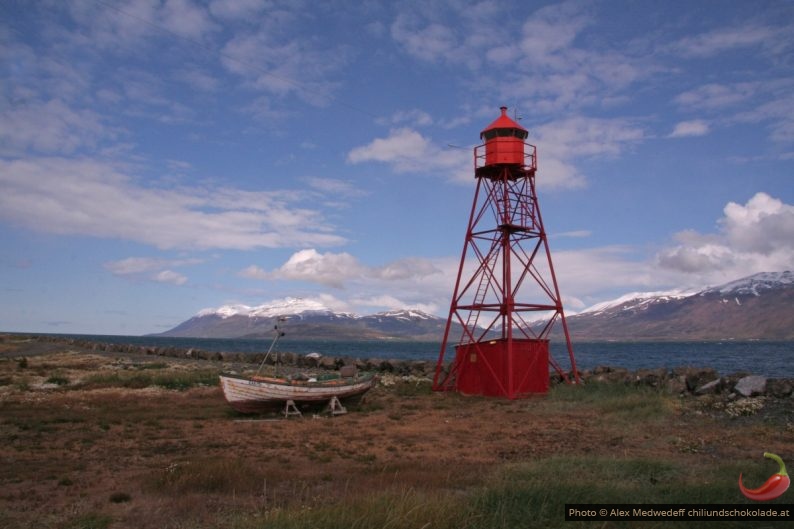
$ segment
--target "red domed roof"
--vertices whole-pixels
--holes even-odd
[[[486,132],[493,129],[502,129],[506,128],[517,129],[524,131],[528,131],[520,125],[509,117],[507,115],[507,107],[502,106],[504,107],[500,107],[501,112],[501,116],[499,117],[481,132],[481,137]]]

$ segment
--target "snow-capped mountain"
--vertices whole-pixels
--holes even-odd
[[[236,305],[226,305],[218,308],[204,309],[188,320],[165,332],[160,336],[219,338],[267,338],[273,335],[274,326],[278,324],[289,336],[307,339],[317,338],[356,339],[386,339],[439,340],[447,320],[416,310],[404,310],[384,312],[366,316],[358,316],[350,313],[336,312],[316,301],[297,298],[286,298],[258,306]]]
[[[713,287],[627,294],[616,299],[597,304],[567,319],[573,340],[711,340],[742,339],[794,340],[794,273],[787,271],[758,274]],[[393,339],[441,341],[447,319],[412,310],[389,311],[365,316],[336,312],[316,301],[293,298],[287,298],[258,306],[228,305],[213,309],[205,309],[161,336],[221,338],[269,338],[273,336],[273,328],[277,323],[292,337],[300,339]],[[454,322],[451,336],[461,336],[461,326]]]
[[[579,312],[578,314],[597,314],[608,311],[616,307],[622,307],[622,311],[641,307],[650,303],[669,301],[688,297],[699,292],[697,289],[674,289],[676,290],[649,292],[635,292],[629,293],[612,300],[601,302]]]
[[[321,303],[315,300],[308,300],[300,298],[293,298],[289,297],[282,300],[277,300],[268,304],[264,304],[253,307],[241,304],[229,305],[225,305],[218,308],[211,308],[200,310],[196,317],[212,316],[214,315],[224,319],[235,316],[244,316],[254,318],[272,318],[287,315],[302,315],[307,313],[328,314],[332,313],[333,311]]]
[[[631,293],[610,301],[599,303],[567,319],[572,334],[577,340],[596,339],[674,340],[691,339],[719,340],[726,339],[794,339],[794,273],[786,272],[760,273],[721,285],[697,289],[681,289],[662,292]]]
[[[794,283],[794,274],[790,271],[772,273],[766,272],[753,275],[715,287],[707,289],[704,292],[718,291],[720,294],[727,295],[733,294],[738,295],[748,295],[761,296],[764,291],[770,291],[790,286]]]

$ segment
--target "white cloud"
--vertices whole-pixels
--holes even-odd
[[[753,124],[767,122],[769,131],[769,138],[775,142],[786,143],[794,142],[794,85],[791,79],[777,79],[769,78],[762,80],[729,84],[718,84],[714,83],[703,85],[683,93],[675,98],[676,103],[686,110],[696,109],[700,112],[710,112],[714,115],[710,122],[722,125]]]
[[[712,56],[739,48],[758,47],[780,51],[781,44],[785,48],[785,38],[780,42],[781,36],[785,35],[785,29],[777,29],[770,26],[746,25],[739,27],[717,29],[696,36],[684,38],[672,45],[672,50],[677,52],[686,57],[695,57],[700,58]]]
[[[430,303],[413,302],[390,295],[377,295],[370,297],[354,298],[350,301],[357,307],[368,307],[378,311],[383,311],[409,309],[418,310],[430,314],[435,314],[441,308],[438,304],[430,302]]]
[[[178,267],[195,265],[204,262],[200,259],[161,259],[145,257],[131,257],[117,261],[105,262],[104,267],[114,275],[134,279],[145,279],[150,281],[182,285],[188,281],[187,276],[169,269],[172,267]]]
[[[130,257],[117,261],[111,261],[104,264],[105,268],[115,275],[123,276],[141,274],[157,271],[170,267],[177,267],[194,265],[202,263],[202,259],[193,258],[187,259],[161,259],[145,257]]]
[[[549,122],[539,126],[532,131],[538,138],[538,185],[549,188],[579,188],[586,184],[586,175],[581,174],[574,164],[576,159],[594,157],[613,157],[618,155],[631,145],[641,141],[645,134],[641,128],[625,119],[602,119],[577,116]]]
[[[787,143],[794,142],[794,96],[792,92],[794,88],[794,83],[789,82],[771,83],[765,86],[770,93],[766,100],[752,108],[746,108],[732,116],[730,121],[742,124],[764,122],[769,122],[770,139],[776,142]]]
[[[189,0],[166,0],[161,9],[156,22],[161,24],[168,29],[181,36],[193,39],[197,39],[216,28],[204,7],[193,3]]]
[[[644,131],[629,120],[620,118],[612,119],[590,118],[582,116],[577,116],[545,123],[535,129],[546,154],[563,154],[569,157],[611,157],[619,155],[629,146],[644,139]]]
[[[164,270],[159,272],[154,276],[154,280],[158,282],[174,284],[175,285],[184,285],[187,281],[187,277],[179,273],[169,270]]]
[[[387,282],[416,281],[441,272],[430,260],[419,258],[407,258],[395,261],[382,266],[373,267],[364,265],[355,257],[348,253],[321,253],[312,248],[295,252],[281,267],[269,272],[255,265],[250,266],[240,272],[239,276],[255,279],[285,279],[311,282],[336,288],[343,288],[347,284],[364,284],[370,282]]]
[[[81,42],[87,34],[93,46],[111,49],[126,49],[132,46],[140,47],[153,44],[153,36],[163,36],[170,32],[186,39],[199,40],[217,29],[208,12],[201,4],[186,0],[168,0],[164,2],[148,0],[129,0],[122,5],[98,4],[93,2],[77,0],[67,4],[69,12],[73,18],[81,27],[80,32],[72,35],[74,42]]]
[[[684,137],[701,136],[708,134],[710,131],[709,124],[702,120],[692,120],[690,121],[685,121],[677,123],[669,137],[674,138]]]
[[[266,280],[271,278],[271,275],[265,270],[255,265],[251,265],[242,270],[237,274],[238,276],[251,279]]]
[[[462,65],[473,71],[479,70],[483,64],[485,51],[498,45],[501,40],[507,40],[509,32],[503,30],[503,19],[504,13],[495,2],[465,3],[446,2],[438,4],[425,4],[419,7],[411,6],[397,15],[390,27],[391,37],[406,53],[419,60],[431,63],[452,65],[456,67]]]
[[[313,105],[322,106],[327,105],[339,84],[328,77],[345,65],[349,55],[345,47],[340,45],[329,46],[316,39],[295,37],[290,31],[291,24],[279,25],[274,19],[266,21],[257,33],[238,33],[224,45],[220,60],[227,70],[244,78],[255,89],[275,96],[282,97],[292,94]],[[291,15],[285,15],[287,21]]]
[[[412,109],[410,110],[400,110],[392,114],[392,116],[387,120],[383,119],[379,120],[379,123],[398,125],[406,123],[410,126],[415,127],[433,125],[434,122],[432,117],[425,111],[417,109]]]
[[[442,60],[459,60],[462,51],[459,45],[458,40],[450,27],[434,22],[424,25],[414,16],[406,14],[400,14],[391,27],[391,34],[395,41],[402,45],[408,53],[420,59],[430,62]]]
[[[314,282],[326,286],[337,288],[342,288],[347,279],[360,276],[363,272],[363,268],[355,257],[347,253],[329,253],[322,254],[313,249],[305,249],[295,253],[279,268],[269,274],[272,278]]]
[[[250,192],[229,188],[196,188],[162,189],[143,187],[126,174],[110,164],[84,159],[66,159],[52,157],[0,162],[0,181],[4,191],[0,196],[0,217],[31,229],[48,233],[73,234],[130,240],[162,248],[207,249],[240,249],[286,247],[301,245],[335,245],[345,242],[325,222],[319,211],[293,205],[304,195],[286,192]]]
[[[0,147],[0,151],[23,152],[29,149],[44,153],[72,153],[82,148],[95,146],[103,139],[111,135],[103,124],[100,116],[91,110],[78,110],[71,108],[58,99],[53,99],[43,103],[33,102],[19,106],[5,105],[0,115],[0,143],[5,147]]]
[[[565,296],[570,295],[590,301],[602,299],[605,292],[613,292],[617,289],[647,288],[663,281],[637,250],[627,246],[614,245],[609,246],[569,250],[552,251],[552,259],[561,292]],[[538,266],[545,266],[542,262]]]
[[[520,46],[528,61],[535,65],[544,66],[552,66],[559,69],[564,58],[562,54],[571,48],[578,34],[592,22],[590,18],[583,10],[581,5],[571,2],[564,2],[540,8],[523,25]]]
[[[731,202],[724,207],[724,216],[718,221],[719,233],[703,234],[690,230],[676,234],[677,245],[659,252],[657,261],[662,269],[697,276],[707,282],[716,283],[760,272],[790,270],[794,265],[794,207],[759,191],[744,205]]]
[[[794,206],[787,204],[762,192],[758,192],[744,206],[731,201],[724,209],[724,218],[720,220],[720,224],[729,241],[734,248],[740,251],[768,254],[784,248],[794,251]]]
[[[365,265],[349,253],[321,253],[312,248],[296,252],[280,267],[270,271],[252,264],[237,275],[253,279],[269,281],[301,281],[354,292],[344,303],[353,311],[368,310],[373,307],[381,309],[392,309],[409,307],[434,312],[441,306],[448,304],[458,263],[451,259],[405,258],[378,266]]]
[[[375,139],[367,145],[356,147],[349,152],[347,158],[348,162],[355,164],[374,161],[390,164],[396,172],[430,172],[441,171],[451,180],[471,183],[471,155],[469,150],[463,151],[459,149],[444,149],[423,136],[418,132],[409,128],[399,128],[391,131],[388,137]]]
[[[532,131],[537,140],[539,163],[538,184],[543,187],[561,189],[583,187],[587,179],[574,165],[576,158],[616,156],[629,146],[644,139],[644,130],[624,119],[606,119],[588,118],[579,116],[550,122],[537,127]],[[444,171],[450,180],[467,184],[471,183],[472,173],[470,153],[468,149],[444,149],[415,130],[408,128],[393,129],[386,138],[377,138],[368,144],[354,148],[348,154],[348,161],[355,164],[373,161],[390,164],[396,172],[415,172]]]
[[[548,236],[554,238],[560,237],[558,238],[589,238],[593,233],[589,230],[575,230],[573,231],[564,232],[558,233],[553,233]]]
[[[760,89],[760,84],[756,82],[743,82],[731,84],[723,84],[711,83],[700,86],[682,93],[675,98],[675,102],[682,106],[689,108],[708,109],[718,109],[740,103],[754,97]]]
[[[212,14],[217,17],[232,20],[243,20],[248,19],[262,11],[267,5],[260,0],[212,0],[209,5],[209,9]]]
[[[330,195],[334,198],[345,197],[357,197],[365,195],[367,193],[351,181],[333,178],[309,177],[306,180],[310,187],[326,194]]]
[[[207,92],[216,92],[220,85],[220,80],[216,77],[211,75],[205,71],[195,67],[191,67],[189,68],[184,68],[176,72],[175,73],[176,78],[192,89],[195,89]]]
[[[552,258],[565,307],[571,312],[633,290],[645,291],[682,287],[701,287],[734,279],[762,271],[776,271],[794,268],[794,207],[763,193],[758,193],[745,204],[730,203],[726,205],[723,218],[719,220],[720,232],[704,234],[689,230],[675,234],[677,245],[663,250],[650,258],[642,249],[618,245],[552,252]],[[354,291],[355,295],[346,299],[344,304],[356,311],[379,310],[412,307],[442,315],[450,301],[459,262],[455,257],[440,259],[408,258],[377,266],[365,265],[349,253],[319,253],[315,249],[297,252],[281,267],[269,272],[256,266],[249,267],[240,275],[265,280],[301,280]],[[549,277],[544,255],[535,262],[538,272],[544,277]],[[589,231],[582,230],[558,235],[577,237],[589,236]],[[469,257],[463,277],[471,277],[474,260]],[[535,293],[527,286],[527,295]]]
[[[491,94],[495,88],[504,101],[516,101],[519,107],[537,114],[558,115],[562,112],[592,107],[604,108],[623,97],[633,97],[625,91],[635,83],[656,73],[662,69],[645,54],[633,53],[630,46],[611,46],[602,41],[596,43],[586,40],[588,29],[598,24],[589,5],[577,2],[561,2],[540,8],[525,20],[519,39],[507,39],[489,46],[486,56],[500,66],[510,66],[504,76],[506,81],[494,87],[493,83],[482,83],[481,89]]]

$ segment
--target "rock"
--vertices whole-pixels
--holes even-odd
[[[341,357],[337,357],[336,362],[337,360],[337,368],[340,368],[347,365],[353,365],[356,363],[356,359],[348,355],[346,355]]]
[[[784,398],[790,396],[794,391],[794,381],[787,379],[771,379],[767,381],[767,393],[777,398]]]
[[[641,369],[635,372],[633,379],[634,385],[643,385],[651,387],[658,387],[667,379],[667,370],[664,368],[659,368],[657,369]]]
[[[292,352],[283,352],[278,354],[279,360],[283,365],[287,365],[291,366],[296,364],[296,354]]]
[[[242,361],[241,354],[234,352],[221,352],[220,354],[222,362],[237,362]]]
[[[735,391],[745,397],[752,397],[752,396],[764,394],[766,390],[767,378],[763,376],[756,375],[752,375],[741,378],[736,384],[734,388]]]
[[[429,363],[426,361],[417,360],[410,363],[410,370],[411,374],[419,376],[425,376],[431,372],[429,368]]]
[[[687,392],[686,378],[681,375],[676,376],[672,376],[665,381],[664,386],[665,391],[669,394],[674,395],[680,395]]]
[[[630,382],[631,374],[629,370],[625,368],[611,368],[610,371],[604,374],[607,382],[615,383],[622,382],[626,383]]]
[[[337,369],[337,362],[335,357],[324,356],[318,359],[317,366],[323,369],[328,370],[333,370]]]
[[[393,372],[395,367],[392,361],[390,360],[383,360],[381,361],[380,361],[378,366],[378,370],[384,372]]]
[[[711,368],[701,368],[687,367],[673,370],[673,375],[682,375],[686,377],[686,383],[689,391],[693,391],[704,384],[713,380],[719,376],[715,370]]]
[[[394,372],[402,376],[410,376],[410,366],[409,362],[398,360],[390,360],[390,361],[394,367]]]
[[[712,394],[720,393],[724,386],[724,380],[721,378],[717,378],[717,379],[702,385],[695,390],[695,394],[699,395]]]

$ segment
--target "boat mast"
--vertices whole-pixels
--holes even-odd
[[[256,373],[258,376],[265,364],[271,353],[275,348],[278,341],[281,337],[285,336],[285,332],[281,331],[277,323],[274,327],[274,331],[275,335],[267,352]],[[276,320],[279,322],[284,322],[288,319],[284,317],[280,317]],[[277,354],[275,363],[276,371],[276,375],[278,370],[278,356]]]

